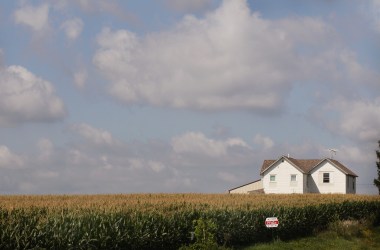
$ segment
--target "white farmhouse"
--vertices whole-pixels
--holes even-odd
[[[229,190],[229,193],[275,193],[277,194],[282,193],[286,194],[293,193],[329,193],[356,194],[356,174],[336,160],[327,158],[323,159],[296,159],[289,157],[283,156],[276,160],[264,160],[260,171],[261,179]]]

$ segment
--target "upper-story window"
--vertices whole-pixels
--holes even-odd
[[[291,174],[290,178],[291,182],[293,182],[297,181],[297,175],[295,174]]]
[[[270,182],[275,182],[276,180],[276,175],[270,175]]]
[[[330,173],[323,173],[323,183],[330,183]]]

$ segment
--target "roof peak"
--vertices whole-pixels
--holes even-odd
[[[276,160],[264,160],[260,173],[261,174],[262,174],[274,164],[280,160],[284,158],[288,160],[291,164],[302,172],[306,174],[316,167],[321,163],[327,160],[328,161],[332,163],[333,165],[344,173],[348,175],[357,176],[357,175],[337,160],[326,157],[327,158],[303,159],[298,159],[286,156],[282,155],[284,156],[282,156]]]

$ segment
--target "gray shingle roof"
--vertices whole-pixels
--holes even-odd
[[[322,162],[326,160],[333,164],[333,165],[339,169],[344,173],[352,176],[357,177],[357,175],[337,160],[333,160],[328,158],[322,159],[295,159],[290,157],[286,157],[284,156],[276,160],[264,160],[264,161],[261,168],[260,174],[262,174],[271,166],[276,162],[282,159],[286,159],[303,173],[307,174],[318,165]]]

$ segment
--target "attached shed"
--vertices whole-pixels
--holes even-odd
[[[241,194],[258,193],[264,193],[263,187],[261,179],[236,187],[229,190],[228,191],[229,193],[234,194]]]

